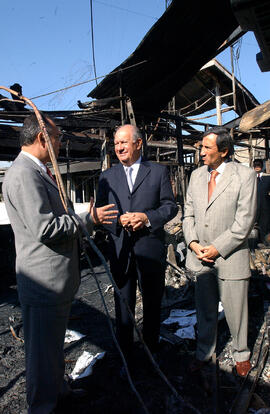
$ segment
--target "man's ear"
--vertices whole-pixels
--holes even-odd
[[[138,138],[136,144],[137,142],[137,149],[140,150],[142,146],[142,145],[143,142],[141,138]]]
[[[228,149],[227,147],[226,149],[222,151],[221,156],[222,158],[226,158],[229,150]]]
[[[39,132],[37,135],[36,139],[39,143],[42,148],[45,148],[46,144],[46,142],[42,133],[43,132]]]

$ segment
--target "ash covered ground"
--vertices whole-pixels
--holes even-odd
[[[85,388],[88,392],[88,398],[57,407],[57,413],[78,414],[140,414],[144,411],[126,380],[119,377],[119,371],[122,364],[112,338],[103,306],[93,275],[89,269],[83,269],[81,286],[73,303],[68,328],[87,335],[79,341],[65,345],[66,373],[70,374],[83,351],[88,351],[94,354],[105,351],[105,357],[96,363],[91,376],[75,381],[74,387]],[[140,343],[137,338],[134,347],[135,368],[131,373],[134,383],[150,414],[202,413],[201,414],[218,412],[216,408],[216,385],[215,366],[209,365],[200,377],[189,374],[188,367],[195,354],[196,340],[177,339],[174,334],[174,327],[162,327],[162,332],[167,339],[161,341],[159,363],[160,367],[170,382],[180,395],[182,402],[177,399],[168,386],[159,376],[149,361]],[[23,344],[19,339],[23,339],[21,312],[17,297],[16,284],[2,286],[0,297],[0,412],[4,414],[22,414],[26,408],[25,390],[24,352]],[[243,380],[236,377],[233,372],[233,362],[230,350],[230,335],[224,318],[219,324],[217,355],[220,367],[218,376],[219,382],[219,413],[229,413]],[[194,289],[193,282],[168,269],[166,291],[164,296],[161,321],[167,318],[171,310],[177,308],[192,309],[194,305]],[[257,275],[252,281],[249,298],[250,317],[249,332],[249,344],[252,351],[264,320],[264,315],[270,303],[270,298],[264,283]],[[269,360],[266,364],[255,390],[255,394],[252,399],[247,412],[265,414],[270,406],[269,381],[270,377]],[[113,324],[114,314],[113,289],[107,287],[111,284],[102,266],[98,265],[95,269]],[[142,314],[140,297],[138,293],[137,314],[138,325],[141,326]],[[10,324],[13,328],[18,340],[12,335]]]

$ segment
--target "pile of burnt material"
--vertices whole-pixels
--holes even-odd
[[[15,283],[15,261],[16,255],[15,250],[14,235],[10,225],[0,225],[0,290]]]
[[[269,285],[270,283],[270,246],[269,248],[265,247],[267,248],[262,248],[260,249],[258,248],[253,251],[251,251],[251,268],[254,270],[265,276],[269,277]]]

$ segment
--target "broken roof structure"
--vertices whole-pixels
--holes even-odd
[[[111,72],[89,95],[97,100],[78,104],[83,110],[73,111],[44,111],[64,130],[64,143],[68,143],[68,148],[63,145],[60,155],[61,159],[94,161],[100,157],[101,144],[106,140],[112,143],[113,129],[124,122],[132,122],[143,128],[148,149],[148,158],[177,164],[179,160],[178,143],[182,142],[182,152],[187,154],[194,153],[196,149],[193,145],[199,140],[202,130],[212,124],[192,120],[185,117],[200,114],[215,107],[216,89],[218,84],[220,103],[228,105],[221,112],[234,108],[239,117],[259,104],[255,97],[216,60],[210,60],[242,34],[232,10],[230,0],[224,0],[217,2],[194,0],[183,2],[174,0],[166,11],[149,31],[134,52],[120,65]],[[29,111],[8,110],[4,108],[0,113],[0,152],[2,160],[13,160],[19,151],[18,133],[22,122]],[[236,131],[235,138],[238,142],[247,136]],[[174,107],[168,109],[168,102],[175,96]],[[232,124],[228,128],[238,127],[239,121]],[[168,149],[161,154],[160,148]],[[263,132],[257,129],[254,134]]]
[[[130,98],[135,112],[156,113],[165,108],[168,102],[200,69],[206,63],[216,55],[219,48],[234,31],[238,27],[238,23],[231,9],[230,0],[225,0],[216,2],[195,0],[190,0],[189,2],[173,1],[167,10],[148,32],[134,52],[120,65],[116,68],[94,89],[89,93],[89,97],[99,99],[119,96],[119,89],[122,88],[122,93]]]
[[[215,90],[217,83],[219,86],[222,99],[222,103],[226,104],[228,108],[233,109],[240,117],[246,112],[252,109],[260,103],[256,99],[235,77],[235,108],[232,90],[233,86],[233,75],[219,62],[215,58],[204,65],[189,82],[188,82],[175,94],[175,107],[183,116],[198,115],[216,108],[215,96],[216,98]]]

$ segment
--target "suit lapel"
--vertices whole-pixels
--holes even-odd
[[[117,168],[116,181],[117,184],[123,185],[123,189],[125,193],[127,191],[130,192],[125,171],[123,166],[119,161],[119,164],[117,164]]]
[[[233,178],[234,172],[234,165],[232,162],[228,162],[223,173],[214,190],[210,200],[208,204],[207,208],[218,198],[221,193],[223,193],[226,188],[231,182]]]
[[[17,157],[22,157],[25,163],[26,161],[30,167],[38,171],[41,175],[48,183],[52,185],[58,190],[58,188],[56,182],[38,165],[30,158],[24,155],[25,154],[21,154]]]
[[[56,181],[54,180],[44,171],[42,170],[44,169],[40,168],[40,173],[45,180],[46,180],[51,184],[58,189],[58,187]]]
[[[145,161],[142,161],[140,164],[140,165],[136,178],[135,182],[133,186],[133,191],[131,192],[135,192],[137,188],[138,188],[145,178],[150,172],[151,169],[149,164]]]
[[[202,167],[200,179],[198,183],[197,188],[201,197],[202,206],[203,210],[206,210],[208,203],[208,169],[209,168],[205,167],[203,169]]]

